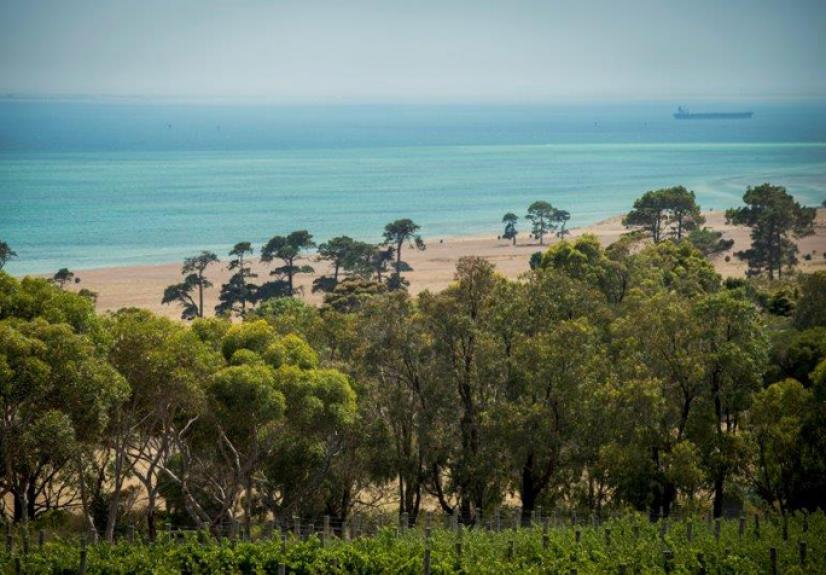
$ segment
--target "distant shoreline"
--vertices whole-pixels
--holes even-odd
[[[438,291],[448,286],[453,279],[456,263],[460,257],[473,255],[483,257],[495,265],[498,272],[510,278],[515,278],[529,269],[530,254],[541,250],[557,240],[549,238],[544,247],[533,241],[526,241],[525,225],[515,247],[509,240],[497,239],[495,235],[483,236],[424,237],[428,247],[424,252],[406,248],[402,256],[415,270],[404,274],[410,283],[410,291],[415,294],[425,290]],[[110,311],[125,307],[140,307],[171,318],[179,318],[180,311],[176,306],[160,305],[164,287],[180,281],[180,261],[167,263],[75,270],[81,282],[72,289],[86,288],[98,293],[98,311]],[[725,277],[745,275],[746,265],[733,256],[733,252],[745,249],[750,243],[748,228],[726,225],[723,211],[706,211],[707,226],[723,232],[724,237],[735,240],[733,248],[726,253],[715,256],[712,261],[718,272]],[[826,250],[826,208],[818,210],[815,227],[816,234],[799,240],[801,271],[811,271],[826,268],[823,254]],[[572,229],[569,239],[588,233],[596,235],[604,245],[610,244],[627,231],[621,224],[622,215],[616,215],[591,225]],[[327,263],[314,261],[315,257],[311,256],[303,262],[312,265],[317,272],[313,275],[305,274],[296,276],[297,284],[304,289],[303,299],[311,303],[321,303],[322,295],[310,292],[313,278],[328,271]],[[220,286],[230,275],[222,262],[208,270],[207,275],[215,286],[205,292],[205,306],[209,311],[215,306]],[[254,268],[260,279],[266,277],[270,268],[261,265],[256,258]],[[810,261],[803,260],[803,254],[815,252]]]

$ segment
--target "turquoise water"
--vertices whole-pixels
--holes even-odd
[[[669,105],[600,105],[557,107],[376,107],[296,108],[122,104],[79,104],[0,102],[0,234],[20,255],[7,266],[12,273],[42,273],[66,266],[73,269],[174,261],[207,248],[223,255],[233,243],[247,239],[259,245],[271,236],[306,227],[319,241],[342,233],[377,242],[386,221],[408,216],[421,225],[425,240],[469,234],[498,234],[503,212],[523,213],[529,203],[542,198],[572,213],[572,225],[588,224],[627,210],[635,197],[651,188],[681,184],[695,190],[704,210],[737,206],[746,186],[768,181],[784,185],[802,202],[813,206],[826,198],[826,105],[750,105],[756,116],[752,121],[675,121]],[[704,109],[722,109],[710,103]]]

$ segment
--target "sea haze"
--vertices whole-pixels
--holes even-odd
[[[320,240],[341,234],[378,242],[385,222],[407,216],[421,224],[425,239],[498,233],[503,212],[523,213],[530,202],[542,198],[572,213],[572,225],[588,224],[627,210],[635,197],[649,189],[680,184],[695,190],[703,209],[722,209],[738,204],[746,186],[768,181],[786,186],[803,204],[816,205],[826,198],[826,104],[694,103],[694,111],[754,111],[752,120],[674,120],[671,115],[677,104],[592,104],[544,106],[311,106],[307,107],[0,100],[0,234],[20,255],[6,266],[11,273],[47,273],[60,267],[83,268],[175,261],[206,248],[224,255],[233,243],[247,239],[258,245],[273,235],[306,227]]]

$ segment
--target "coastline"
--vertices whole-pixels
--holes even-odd
[[[429,237],[424,229],[422,233],[428,249],[422,251],[406,248],[402,257],[414,270],[404,274],[410,283],[410,292],[415,294],[428,289],[434,291],[445,289],[453,279],[456,263],[460,257],[473,255],[482,257],[495,264],[497,272],[513,279],[528,270],[530,254],[545,248],[556,240],[550,238],[543,247],[533,240],[528,240],[524,223],[516,245],[507,240],[499,240],[494,236],[477,236]],[[86,288],[98,293],[97,309],[102,312],[116,310],[124,307],[138,307],[148,309],[160,315],[178,319],[181,310],[176,306],[160,304],[165,287],[180,281],[180,262],[164,263],[122,267],[110,267],[82,270],[76,272],[81,281],[73,285],[72,289]],[[723,232],[725,238],[734,239],[734,246],[727,252],[714,256],[712,261],[718,272],[725,277],[745,275],[746,265],[733,256],[733,252],[745,249],[750,245],[749,228],[726,225],[723,210],[704,211],[708,227]],[[800,261],[799,269],[803,271],[826,269],[826,209],[820,208],[817,213],[814,235],[798,240]],[[621,224],[622,215],[617,215],[588,226],[572,229],[569,239],[588,233],[596,235],[604,245],[610,244],[627,231]],[[313,266],[316,274],[302,274],[296,277],[297,283],[304,291],[302,298],[311,303],[321,303],[323,295],[310,291],[314,278],[327,272],[329,266],[311,255],[300,262]],[[224,262],[209,269],[207,276],[215,285],[205,291],[205,305],[210,311],[217,302],[220,286],[230,275]],[[270,267],[262,265],[256,258],[253,269],[261,282],[268,276]],[[813,253],[811,261],[804,260],[802,255]],[[223,261],[226,254],[218,254]]]

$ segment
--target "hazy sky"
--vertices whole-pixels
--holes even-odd
[[[826,0],[372,0],[133,0],[0,0],[0,93],[30,94],[134,95],[185,98],[247,98],[277,101],[532,101],[581,98],[640,99],[826,97]]]

